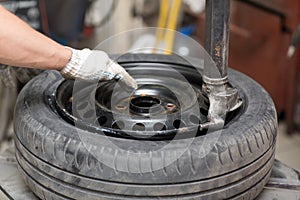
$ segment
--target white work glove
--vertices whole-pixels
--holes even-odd
[[[111,60],[107,54],[103,51],[97,50],[93,50],[88,49],[78,50],[67,47],[72,51],[72,55],[70,61],[60,72],[65,78],[70,79],[78,79],[91,82],[100,81],[110,80],[114,79],[119,81],[120,85],[123,86],[129,87],[132,89],[137,89],[137,85],[135,80],[127,73],[123,67]]]

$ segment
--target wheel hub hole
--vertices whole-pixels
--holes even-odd
[[[146,114],[155,113],[159,111],[161,111],[161,102],[158,98],[151,96],[139,96],[137,97],[133,97],[130,102],[130,110],[132,113],[141,114]]]
[[[131,104],[139,108],[150,108],[152,107],[160,104],[160,100],[154,97],[150,96],[141,96],[139,97],[138,97],[131,99]]]

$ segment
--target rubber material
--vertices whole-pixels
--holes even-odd
[[[97,146],[91,146],[85,147],[78,134],[98,138],[99,142],[104,135],[99,135],[83,130],[77,130],[57,115],[48,104],[48,96],[52,94],[63,79],[57,72],[46,72],[33,79],[20,93],[17,104],[14,123],[17,153],[20,170],[32,190],[42,199],[158,199],[249,199],[253,199],[259,194],[269,177],[274,157],[277,129],[277,121],[275,108],[271,99],[262,87],[246,76],[233,70],[229,70],[229,82],[238,89],[244,101],[244,105],[240,115],[232,120],[224,129],[216,142],[214,140],[217,133],[211,133],[205,136],[196,137],[190,146],[174,163],[155,171],[150,169],[167,161],[171,155],[176,155],[177,151],[183,147],[180,140],[169,146],[160,154],[152,153],[150,157],[134,156],[128,156],[110,145],[103,142]],[[150,151],[166,145],[170,141],[144,141],[116,138],[109,139],[120,148],[127,149],[137,152]],[[118,62],[157,62],[187,65],[187,63],[171,56],[139,55],[127,55]],[[93,149],[101,155],[114,163],[115,169],[105,166],[86,150]],[[202,154],[203,149],[212,149],[206,156]],[[124,166],[128,172],[123,171]],[[149,167],[151,172],[146,172]]]

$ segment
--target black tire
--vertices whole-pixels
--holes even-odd
[[[156,171],[146,172],[142,169],[163,163],[178,150],[182,147],[180,140],[165,149],[162,154],[153,154],[149,157],[133,156],[129,157],[105,142],[90,148],[96,148],[100,155],[114,162],[114,169],[102,164],[90,154],[76,132],[75,127],[65,121],[56,113],[52,110],[47,101],[48,95],[52,94],[63,80],[59,73],[52,71],[43,73],[27,84],[18,97],[14,120],[16,153],[20,171],[23,175],[24,179],[36,195],[42,199],[166,199],[254,199],[261,191],[269,178],[274,157],[277,129],[277,121],[275,107],[270,97],[262,87],[248,77],[233,70],[229,70],[229,82],[239,90],[244,102],[243,108],[240,112],[239,116],[231,120],[224,128],[218,140],[214,143],[215,132],[194,138],[192,143],[186,151],[173,163]],[[129,147],[137,152],[165,145],[169,141],[145,141],[111,137],[110,140],[122,147]],[[122,58],[127,62],[158,62],[183,64],[180,60],[174,59],[170,56],[138,55],[129,55]],[[79,134],[96,138],[95,133],[79,129]],[[206,156],[200,157],[202,148],[210,148],[211,150]],[[138,166],[139,173],[130,173],[131,166]],[[126,166],[129,172],[125,172],[121,169]],[[101,135],[97,135],[101,143]]]

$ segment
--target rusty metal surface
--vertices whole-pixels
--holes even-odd
[[[215,69],[211,69],[211,66],[204,66],[204,75],[210,78],[222,78],[227,76],[228,60],[228,55],[229,33],[230,7],[230,0],[225,0],[221,1],[217,0],[206,0],[206,20],[205,25],[206,23],[205,42],[205,48],[216,64],[219,71],[217,73]]]

